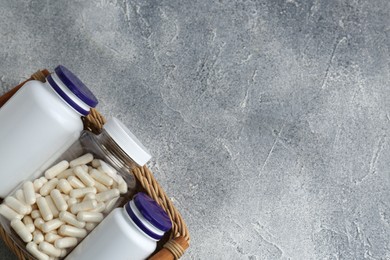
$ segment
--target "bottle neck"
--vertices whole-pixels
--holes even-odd
[[[151,239],[155,241],[158,241],[164,236],[165,232],[160,230],[149,223],[149,222],[141,213],[138,209],[134,202],[135,201],[129,201],[131,202],[125,204],[123,208],[124,213],[137,228],[144,234]]]
[[[69,89],[61,80],[55,73],[48,75],[47,80],[48,84],[51,86],[54,91],[58,94],[60,98],[79,114],[82,116],[84,116],[88,115],[90,110],[90,106],[89,106],[82,101],[72,92]]]
[[[103,128],[102,131],[100,135],[99,136],[99,140],[101,148],[106,155],[113,164],[119,168],[125,168],[130,171],[136,167],[138,166],[122,149],[110,136]]]

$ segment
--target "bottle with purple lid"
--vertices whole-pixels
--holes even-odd
[[[109,259],[122,260],[140,260],[145,259],[151,255],[155,250],[158,242],[172,227],[172,223],[166,212],[152,199],[146,194],[141,192],[136,194],[131,202],[126,203],[124,207],[115,209],[66,257],[66,260],[77,260],[84,259],[105,260]]]
[[[0,110],[0,120],[1,124],[0,131],[0,178],[8,180],[0,183],[0,197],[4,197],[8,194],[19,184],[24,181],[38,176],[46,168],[73,143],[79,138],[83,128],[81,117],[89,114],[91,108],[95,107],[98,102],[94,95],[78,77],[65,67],[61,65],[55,68],[54,73],[48,76],[45,83],[38,81],[28,81]]]

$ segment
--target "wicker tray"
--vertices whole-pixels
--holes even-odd
[[[146,192],[148,194],[162,206],[168,214],[172,221],[173,226],[171,232],[167,234],[158,244],[157,248],[153,255],[148,259],[153,260],[171,260],[180,258],[189,245],[190,237],[186,224],[180,214],[174,206],[169,198],[154,177],[152,173],[147,166],[134,169],[133,173],[137,180],[137,190]],[[99,132],[105,122],[105,118],[96,110],[93,108],[89,116],[82,118],[84,124],[84,128],[95,133]],[[20,88],[29,80],[37,80],[45,82],[46,76],[50,74],[48,70],[42,70],[35,73],[27,80],[23,82],[2,96],[0,96],[0,107]],[[32,259],[30,256],[25,254],[9,236],[7,232],[0,226],[0,235],[6,244],[15,254],[20,260]]]

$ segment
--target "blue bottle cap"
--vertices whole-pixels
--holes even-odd
[[[80,79],[69,70],[65,67],[61,65],[59,65],[54,70],[59,79],[67,86],[67,88],[81,100],[86,104],[91,107],[95,107],[98,103],[97,99],[94,95]]]
[[[141,191],[134,196],[133,200],[137,208],[144,217],[155,227],[165,232],[172,228],[172,223],[167,213],[158,205],[156,201],[155,201],[146,194]]]

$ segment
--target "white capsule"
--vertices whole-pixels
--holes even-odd
[[[30,216],[26,216],[23,218],[23,222],[26,227],[30,233],[34,232],[35,228],[35,226],[33,222],[33,220]]]
[[[113,183],[114,182],[113,179],[106,174],[102,172],[95,169],[92,169],[90,173],[92,178],[93,178],[97,181],[107,186],[111,186]]]
[[[45,221],[49,221],[49,220],[53,219],[53,214],[48,204],[46,199],[43,197],[41,197],[37,199],[37,203],[40,213],[42,217]]]
[[[100,165],[100,160],[96,159],[94,159],[91,163],[91,164],[94,168],[98,168]]]
[[[48,260],[50,259],[49,256],[44,253],[40,251],[39,250],[37,244],[36,244],[33,242],[29,242],[26,246],[27,251],[32,255],[39,260]]]
[[[127,193],[128,189],[127,182],[126,184],[125,179],[124,181],[122,177],[120,182],[119,180],[118,187],[118,189],[121,194],[123,194]]]
[[[85,196],[86,194],[91,193],[95,193],[95,195],[97,191],[95,187],[85,187],[87,188],[74,189],[70,192],[70,196],[76,198],[81,198]]]
[[[48,243],[52,243],[55,242],[57,239],[64,238],[56,233],[48,232],[50,233],[45,234],[45,241],[50,242]]]
[[[51,211],[51,214],[52,212],[54,218],[57,218],[59,214],[59,211],[55,205],[55,204],[53,200],[50,195],[45,197],[44,197]]]
[[[85,229],[77,228],[72,226],[66,225],[62,225],[58,231],[60,235],[65,236],[81,238],[84,238],[87,234],[86,230]]]
[[[23,215],[19,214],[12,209],[6,205],[5,204],[1,204],[0,207],[0,214],[10,221],[14,219],[22,219],[23,217]]]
[[[49,168],[45,173],[45,177],[49,180],[55,177],[59,174],[69,168],[69,162],[65,160],[64,160]]]
[[[96,198],[96,194],[94,193],[87,193],[84,197],[82,201],[93,200],[97,199]]]
[[[57,185],[57,188],[63,192],[65,194],[69,194],[72,189],[73,189],[69,182],[65,179],[60,179]]]
[[[16,199],[17,199],[21,202],[26,204],[25,198],[24,197],[24,193],[22,189],[18,189],[15,193],[15,195]]]
[[[37,193],[35,194],[36,198],[42,197],[43,196],[39,193]],[[35,203],[34,205],[36,205]]]
[[[76,246],[78,242],[77,238],[71,237],[64,237],[66,238],[62,238],[55,241],[54,246],[59,249],[70,248]]]
[[[52,179],[43,185],[41,189],[40,190],[40,194],[43,196],[47,196],[51,191],[52,190],[56,187],[58,183],[58,179],[56,178],[54,178]]]
[[[71,177],[67,177],[69,178],[67,179],[71,186],[76,189],[77,188],[82,188],[87,187],[75,176],[69,176]]]
[[[117,181],[117,176],[118,176],[117,172],[112,166],[101,160],[100,161],[101,166],[97,169],[104,172],[110,176],[115,181]]]
[[[68,199],[67,202],[68,206],[70,207],[75,204],[79,202],[78,201],[76,198],[72,198],[72,197]]]
[[[51,232],[49,231],[55,230],[60,227],[60,226],[64,224],[64,222],[58,219],[55,219],[51,220],[47,222],[42,225],[42,231],[46,233]]]
[[[74,214],[76,214],[81,211],[86,211],[94,209],[97,205],[97,201],[95,200],[87,200],[89,201],[80,202],[82,203],[75,204],[70,207],[71,210],[70,211]]]
[[[41,215],[39,211],[40,210],[32,210],[31,215],[32,219],[34,219],[34,220],[41,217]]]
[[[17,219],[13,219],[11,222],[11,226],[23,241],[27,243],[28,242],[32,241],[32,235],[26,227],[21,220]]]
[[[35,192],[39,192],[40,188],[42,187],[44,183],[43,184],[42,180],[38,179],[35,179],[33,183]]]
[[[23,184],[23,188],[24,198],[27,204],[30,205],[34,204],[36,201],[36,199],[34,185],[31,181],[27,181]]]
[[[98,191],[99,193],[105,191],[109,190],[108,189],[106,186],[97,181],[95,181],[95,186],[93,186],[97,189],[97,193]]]
[[[62,249],[61,252],[60,258],[62,258],[66,256],[68,252],[66,249]]]
[[[77,214],[77,218],[79,221],[88,222],[101,222],[103,219],[103,214],[101,213],[96,212],[92,212],[82,211]]]
[[[63,194],[62,195],[65,201],[66,201],[71,197],[69,195]]]
[[[119,198],[120,197],[115,197],[117,198],[114,198],[108,201],[106,204],[105,210],[103,212],[104,214],[108,214],[110,212],[116,207],[117,202]]]
[[[28,213],[29,209],[26,204],[25,204],[21,202],[15,198],[11,196],[5,198],[4,203],[9,207],[18,213],[22,215],[24,215]]]
[[[84,228],[85,226],[85,222],[81,222],[77,220],[77,218],[74,214],[64,211],[65,212],[61,212],[59,216],[60,220],[78,228]]]
[[[120,193],[118,189],[110,189],[112,190],[105,191],[97,194],[96,196],[96,200],[99,201],[106,201],[112,199],[116,197],[119,197]]]
[[[75,167],[81,165],[87,164],[91,162],[94,159],[92,154],[88,153],[80,157],[75,159],[70,162],[70,167]]]
[[[51,244],[45,241],[43,241],[43,242],[39,244],[38,248],[43,252],[51,256],[56,257],[60,257],[61,253],[61,250],[55,247]]]
[[[35,227],[41,230],[42,230],[42,227],[44,223],[45,225],[45,221],[41,218],[36,218],[34,221],[34,223]]]
[[[64,171],[57,175],[57,178],[60,179],[66,179],[71,176],[74,176],[73,168],[69,168],[71,169],[68,169]]]
[[[48,182],[48,180],[44,177],[43,176],[39,178],[42,182],[44,184]]]
[[[98,202],[96,207],[93,209],[88,211],[91,212],[96,212],[100,213],[103,212],[106,208],[106,204],[103,202]]]
[[[34,231],[33,234],[33,242],[37,244],[42,243],[40,242],[44,241],[44,236],[42,232],[38,229]]]
[[[87,165],[80,165],[80,168],[81,166],[83,170],[88,173],[89,169]]]
[[[83,171],[85,170],[80,166],[77,166],[74,170],[75,175],[87,186],[89,187],[93,187],[95,184],[95,182],[93,178],[89,175],[87,171]]]
[[[24,194],[23,190],[20,189],[16,191],[15,194],[16,199],[18,200],[26,206],[27,208],[28,209],[26,214],[30,214],[32,210],[32,206],[26,203],[24,196]]]
[[[50,193],[50,195],[55,205],[59,211],[66,211],[68,207],[68,205],[64,198],[63,197],[61,193],[58,189],[53,189]]]
[[[97,223],[89,222],[91,223],[86,223],[85,227],[87,231],[92,231],[97,225]]]

